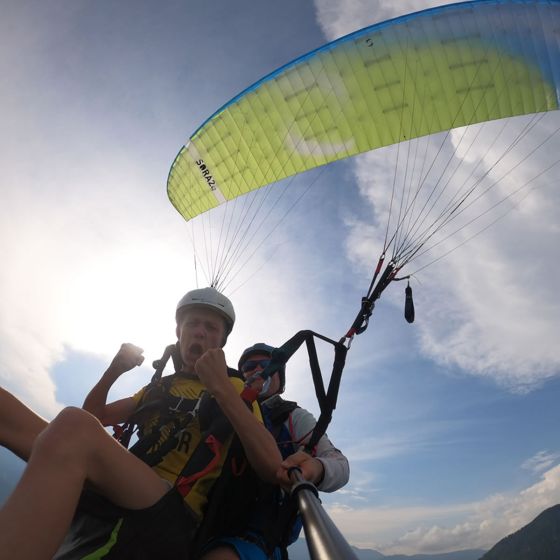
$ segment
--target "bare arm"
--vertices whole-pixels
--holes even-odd
[[[87,396],[83,404],[83,408],[95,416],[101,421],[103,425],[113,425],[127,420],[134,410],[135,406],[135,401],[131,398],[126,398],[107,405],[107,399],[110,388],[122,374],[141,364],[144,359],[142,355],[143,349],[128,343],[124,343],[121,347],[100,380],[92,389]]]
[[[128,420],[136,409],[136,402],[131,396],[106,405],[101,417],[97,417],[104,426],[113,426],[119,424]]]
[[[215,398],[223,412],[231,423],[239,437],[249,461],[257,473],[263,480],[276,483],[276,474],[282,459],[275,440],[266,428],[247,407],[239,395],[236,389],[227,376],[227,367],[222,349],[208,350],[196,363],[195,370],[200,379]]]

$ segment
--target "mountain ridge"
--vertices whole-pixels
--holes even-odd
[[[359,560],[479,560],[486,550],[472,549],[445,553],[433,554],[397,555],[385,555],[378,551],[371,549],[361,549],[351,546],[354,552]],[[306,543],[304,539],[300,539],[289,547],[289,560],[309,560],[309,555]]]
[[[558,560],[560,556],[560,503],[541,512],[533,521],[501,540],[485,554],[480,560]]]
[[[546,509],[525,526],[502,539],[488,551],[473,549],[435,554],[393,555],[385,555],[378,551],[371,549],[352,548],[359,560],[560,560],[560,503]],[[309,556],[304,538],[300,539],[289,548],[289,560],[309,560]]]

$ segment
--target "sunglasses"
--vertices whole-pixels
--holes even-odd
[[[271,359],[261,359],[259,360],[249,360],[243,363],[240,368],[243,373],[247,373],[254,370],[258,367],[264,369],[271,363]]]

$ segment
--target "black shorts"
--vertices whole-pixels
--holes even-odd
[[[187,560],[196,524],[181,495],[173,488],[151,507],[141,510],[130,510],[118,507],[102,497],[91,492],[84,492],[69,532],[53,560],[77,560],[87,557],[92,559],[119,560]]]

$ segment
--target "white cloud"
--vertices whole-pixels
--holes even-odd
[[[479,193],[493,187],[446,228],[452,236],[433,237],[425,247],[434,246],[425,255],[405,268],[402,274],[412,273],[439,256],[445,257],[413,277],[417,315],[416,327],[422,351],[428,358],[447,366],[457,366],[467,372],[489,377],[510,390],[521,392],[531,390],[559,372],[560,356],[554,337],[560,326],[560,306],[555,295],[555,279],[560,273],[557,248],[560,241],[556,218],[560,200],[553,187],[555,167],[543,174],[557,159],[557,153],[547,145],[527,159],[526,154],[558,127],[558,116],[552,114],[533,130],[533,144],[521,143],[496,166],[497,155],[506,152],[513,129],[490,148],[479,137],[470,153],[474,160],[454,156],[448,141],[440,151],[440,138],[427,145],[428,162],[434,157],[436,162],[423,190],[429,194],[432,184],[448,185],[449,198],[467,181],[481,180]],[[350,231],[347,243],[348,253],[359,271],[364,272],[374,256],[381,254],[390,207],[397,147],[372,152],[356,158],[355,171],[361,195],[368,204],[363,210],[361,219],[353,217],[347,221]],[[518,207],[509,199],[495,207],[508,193],[516,191],[524,197]],[[523,161],[507,179],[498,181],[504,174],[504,165],[510,168],[519,161]],[[437,215],[439,208],[448,202],[442,196],[430,214]],[[390,287],[383,296],[385,300],[396,301]],[[456,147],[459,131],[448,138]],[[399,166],[397,184],[405,171]],[[418,201],[416,208],[423,208],[423,201]],[[393,213],[391,225],[397,223]],[[398,306],[402,305],[399,289]],[[481,219],[471,222],[479,214]],[[392,208],[398,207],[398,198]]]
[[[560,453],[552,453],[545,450],[537,453],[532,457],[523,462],[521,466],[522,468],[530,471],[536,474],[540,473],[548,469],[556,462],[560,459]]]
[[[556,220],[559,198],[548,183],[554,175],[548,174],[531,183],[530,187],[541,185],[539,190],[525,190],[526,198],[504,219],[445,259],[437,268],[442,274],[447,271],[445,284],[434,274],[428,274],[429,280],[436,283],[430,297],[428,316],[430,323],[422,326],[422,343],[425,351],[442,363],[453,363],[468,371],[492,377],[505,386],[518,391],[530,390],[558,372],[560,361],[552,333],[557,332],[560,321],[560,308],[554,296],[555,291],[554,280],[558,275],[557,255],[558,235]],[[502,198],[502,193],[525,185],[553,160],[548,152],[544,151],[515,170],[515,174],[497,185],[497,191],[491,193],[490,204]],[[491,169],[488,179],[491,183],[503,175],[502,170],[491,165],[497,160],[489,150],[483,153],[482,168]],[[453,328],[443,326],[443,317],[451,321]],[[553,117],[546,125],[559,123]],[[438,292],[444,296],[437,299]]]
[[[443,4],[451,3],[438,0],[400,0],[396,3],[392,0],[314,0],[318,22],[326,36],[328,40],[333,40],[357,30],[391,18]]]
[[[492,379],[512,391],[525,392],[539,386],[560,371],[560,351],[553,335],[560,329],[560,307],[556,295],[555,279],[560,275],[558,252],[560,230],[557,218],[560,200],[555,188],[558,161],[557,154],[559,119],[553,112],[533,126],[532,118],[514,119],[453,131],[440,150],[442,135],[411,150],[412,154],[426,154],[421,172],[415,156],[405,165],[406,144],[401,144],[399,161],[396,147],[377,150],[355,159],[354,167],[361,195],[368,204],[359,218],[353,216],[347,220],[350,231],[347,242],[348,254],[362,273],[381,252],[390,209],[392,204],[391,227],[397,222],[398,197],[392,202],[391,188],[407,179],[410,185],[423,181],[426,198],[416,202],[415,209],[434,207],[423,226],[414,226],[417,234],[447,203],[452,204],[473,186],[472,205],[457,213],[440,236],[431,237],[422,250],[432,247],[422,258],[406,267],[401,274],[412,273],[435,258],[446,257],[413,278],[417,311],[416,327],[423,354],[441,364]],[[375,2],[355,0],[344,1],[315,0],[318,22],[330,39],[390,17],[442,4],[425,0],[393,2],[381,0]],[[439,198],[439,190],[449,183],[450,196]],[[437,187],[436,195],[427,198],[433,187]],[[383,298],[392,301],[390,288]]]
[[[543,473],[539,482],[515,494],[496,494],[478,502],[442,506],[392,507],[355,509],[337,506],[330,507],[329,512],[342,532],[353,545],[378,549],[386,554],[438,553],[469,548],[489,548],[505,537],[528,523],[544,510],[560,502],[560,464]]]

